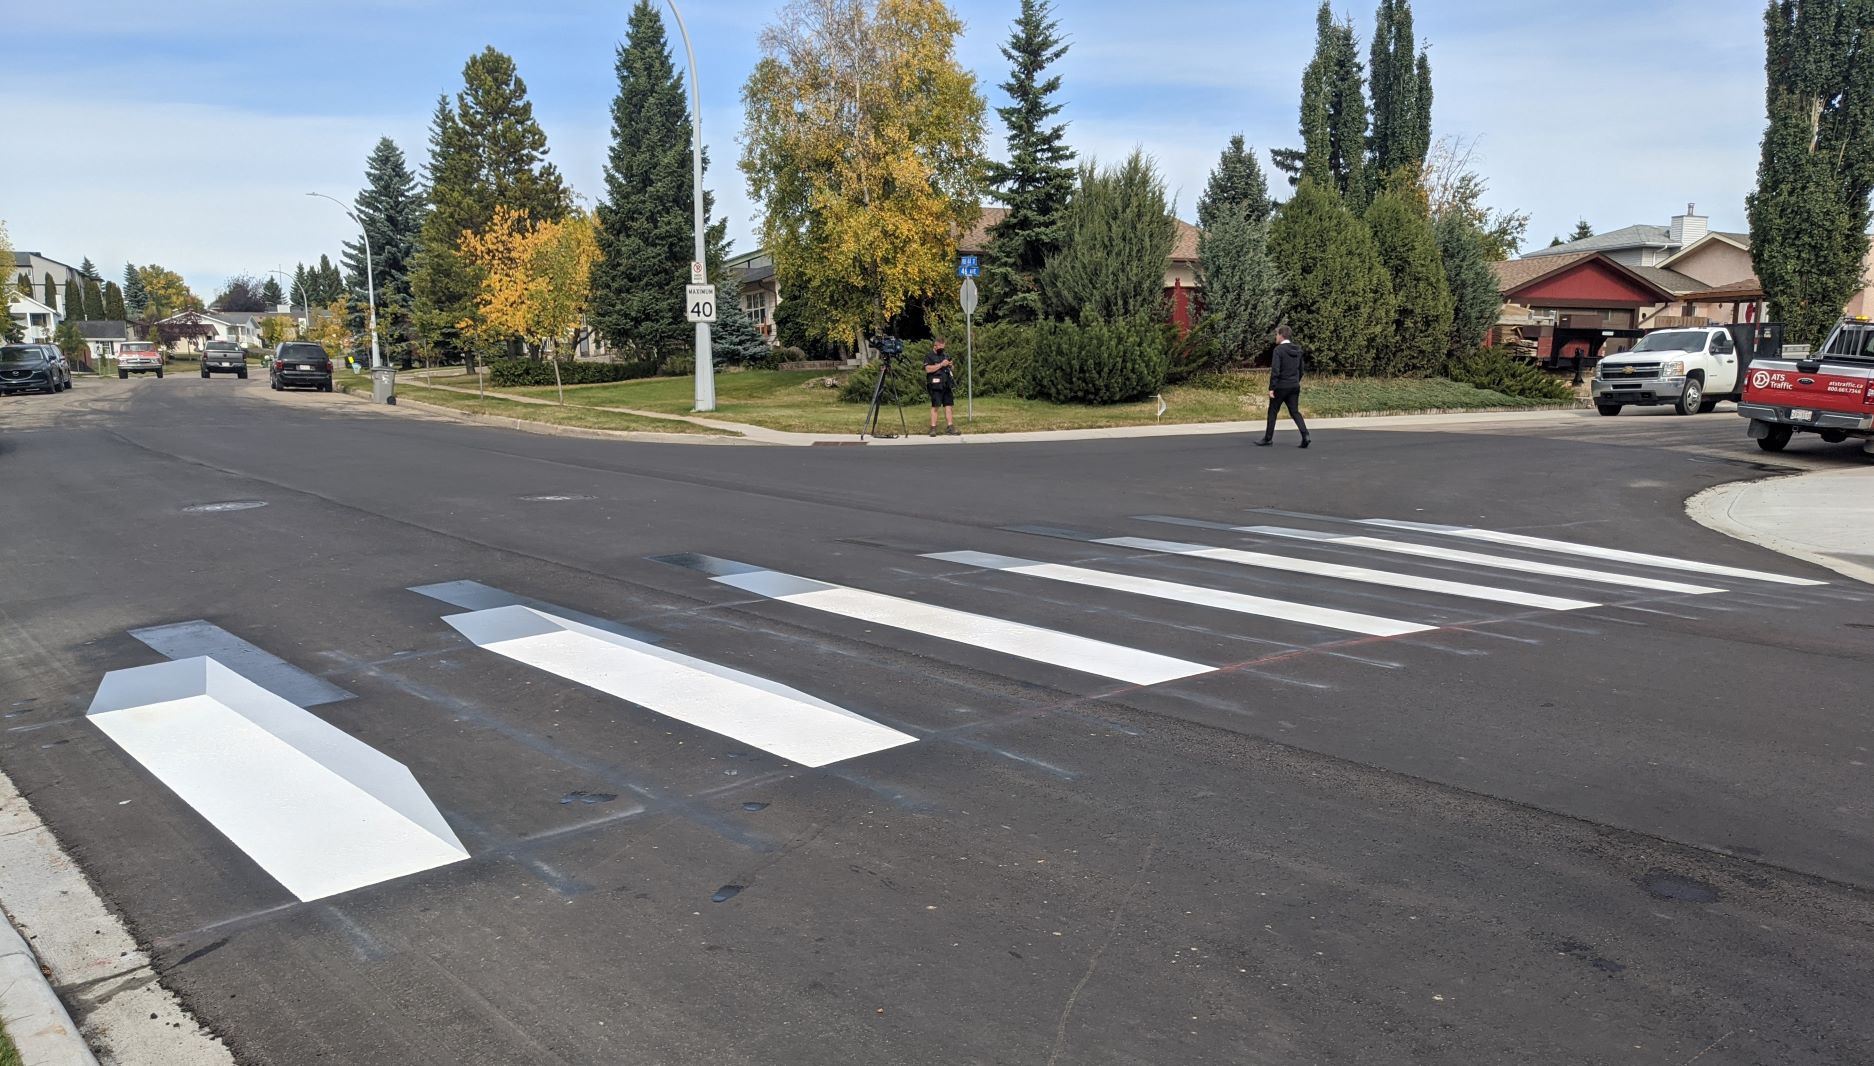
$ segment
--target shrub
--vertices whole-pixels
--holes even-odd
[[[1473,352],[1448,356],[1444,366],[1444,376],[1452,380],[1512,396],[1546,400],[1567,401],[1575,397],[1573,387],[1529,364],[1513,358],[1501,349],[1480,349]]]
[[[655,361],[604,363],[559,361],[559,383],[570,385],[624,381],[654,376],[659,366]],[[490,371],[489,383],[498,387],[545,386],[555,384],[555,367],[551,361],[520,358],[495,359],[488,364]]]
[[[966,367],[966,345],[953,334],[949,349],[957,364],[959,388],[964,386],[966,377],[973,374],[974,395],[1027,395],[1037,334],[1037,326],[1013,322],[1001,322],[976,328],[974,332],[973,356]]]
[[[882,402],[914,405],[926,402],[927,392],[922,371],[923,361],[932,348],[929,341],[906,343],[903,355],[892,360],[892,370]],[[885,361],[879,358],[848,375],[840,389],[839,398],[842,402],[869,403]]]
[[[1166,327],[1154,318],[1141,317],[1115,322],[1047,323],[1037,326],[1028,393],[1031,397],[1058,403],[1110,404],[1136,400],[1157,391],[1165,382],[1168,364]]]

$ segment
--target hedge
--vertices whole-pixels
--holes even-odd
[[[659,364],[654,361],[607,363],[562,361],[558,363],[559,383],[567,385],[590,384],[624,381],[655,376]],[[548,386],[556,384],[555,365],[551,361],[521,358],[510,358],[489,361],[490,384],[500,387]]]
[[[1575,392],[1572,386],[1532,365],[1513,358],[1501,349],[1480,349],[1474,352],[1447,356],[1442,375],[1456,381],[1512,396],[1561,402],[1574,400]]]
[[[1144,317],[1120,322],[1044,323],[1036,326],[1035,349],[1028,384],[1029,397],[1059,403],[1113,404],[1138,400],[1159,390],[1165,382],[1168,366],[1167,327],[1161,322]]]

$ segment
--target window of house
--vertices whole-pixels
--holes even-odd
[[[751,293],[746,294],[744,301],[744,309],[752,321],[758,324],[768,322],[769,294],[764,290],[758,290]]]

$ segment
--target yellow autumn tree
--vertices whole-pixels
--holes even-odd
[[[533,222],[526,211],[497,206],[490,224],[484,230],[464,232],[458,244],[460,255],[477,266],[482,276],[475,303],[477,315],[458,324],[464,332],[499,342],[519,337],[536,355],[549,345],[574,347],[585,334],[591,270],[599,255],[592,216],[580,210],[569,213],[564,219]]]
[[[763,56],[742,91],[746,114],[742,169],[763,212],[763,238],[779,272],[821,316],[827,337],[857,337],[884,324],[909,304],[947,297],[954,283],[956,242],[978,219],[986,166],[982,143],[985,105],[972,76],[957,60],[954,47],[964,25],[942,0],[792,0],[760,37]]]

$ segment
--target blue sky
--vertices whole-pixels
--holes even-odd
[[[127,260],[171,266],[208,299],[224,278],[336,253],[351,227],[335,206],[302,195],[312,189],[350,200],[376,137],[390,135],[420,164],[436,95],[458,89],[463,60],[490,43],[515,56],[558,164],[581,195],[597,196],[608,133],[613,51],[625,27],[628,4],[397,0],[272,4],[203,0],[157,4],[95,0],[78,19],[67,5],[21,3],[8,15],[10,164],[0,169],[0,209],[15,246],[75,262],[88,255],[113,276]],[[1418,36],[1432,48],[1436,133],[1478,138],[1492,203],[1532,212],[1531,242],[1543,244],[1585,216],[1598,230],[1665,221],[1694,200],[1717,228],[1742,229],[1763,121],[1761,5],[1752,0],[1625,2],[1603,0],[1417,0]],[[1057,0],[1057,13],[1074,46],[1060,65],[1070,140],[1079,151],[1113,159],[1139,144],[1158,159],[1186,219],[1221,146],[1242,131],[1267,163],[1267,147],[1294,143],[1299,79],[1313,42],[1313,0],[1205,0],[1161,5],[1112,0]],[[739,94],[777,0],[680,0],[697,43],[714,189],[740,251],[752,246],[755,211],[738,172]],[[1019,5],[1013,0],[953,0],[967,27],[959,49],[993,110],[1006,67],[997,50]],[[1368,36],[1373,2],[1337,5]],[[1002,148],[992,109],[990,150]]]

